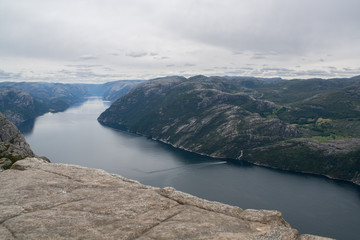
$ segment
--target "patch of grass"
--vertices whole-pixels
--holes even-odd
[[[272,110],[272,112],[265,112],[261,115],[263,115],[263,117],[270,118],[279,118],[279,116],[278,115],[286,111],[286,108],[282,106],[278,106],[278,107]]]
[[[328,119],[322,118],[321,117],[317,119],[316,124],[322,126],[328,126],[332,123],[332,119]]]
[[[336,135],[332,135],[328,136],[313,136],[312,139],[319,140],[317,141],[324,142],[330,140],[334,140],[338,138]]]

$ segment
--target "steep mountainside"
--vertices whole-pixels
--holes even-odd
[[[0,171],[9,168],[15,161],[29,157],[33,157],[35,156],[30,147],[26,141],[24,137],[20,132],[4,115],[0,113]]]
[[[154,80],[139,85],[123,97],[119,99],[97,119],[103,124],[144,135],[180,148],[206,155],[223,158],[242,159],[259,164],[283,169],[320,174],[351,181],[360,184],[360,138],[359,140],[360,124],[359,79],[332,79],[328,80],[318,79],[285,81],[250,78],[196,76],[188,79],[181,77],[172,77]]]
[[[103,99],[106,100],[113,102],[117,100],[119,98],[123,96],[135,86],[144,81],[138,80],[123,80],[121,81],[109,82],[102,85],[101,84],[102,93],[101,91],[101,96],[103,96]]]
[[[0,111],[9,119],[15,124],[19,124],[29,119],[33,118],[37,116],[37,105],[36,101],[30,93],[20,90],[12,88],[0,88]]]
[[[11,121],[18,126],[30,119],[32,119],[47,112],[54,112],[63,111],[73,104],[81,101],[87,94],[86,88],[79,86],[67,84],[39,83],[18,83],[6,82],[4,83],[0,83],[0,111]]]
[[[27,121],[35,118],[47,112],[57,112],[66,110],[69,107],[74,104],[84,101],[85,97],[94,96],[101,96],[106,100],[114,101],[118,98],[124,95],[133,87],[141,81],[117,81],[104,84],[67,84],[55,83],[33,82],[4,82],[0,83],[0,111],[11,121],[18,126]]]

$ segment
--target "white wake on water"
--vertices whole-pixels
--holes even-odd
[[[189,164],[184,165],[175,167],[162,169],[150,171],[145,171],[137,169],[133,169],[135,170],[139,172],[140,172],[148,174],[163,172],[169,171],[177,169],[185,168],[190,166],[193,167],[202,168],[214,165],[218,165],[227,163],[227,161],[221,161],[217,162],[212,162],[206,163],[208,162],[203,163]]]

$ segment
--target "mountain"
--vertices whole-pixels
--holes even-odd
[[[4,82],[0,84],[0,111],[11,121],[18,126],[26,121],[34,118],[47,112],[57,112],[66,110],[70,106],[81,101],[87,94],[86,87],[67,84],[47,83],[24,83]]]
[[[140,80],[122,80],[120,81],[109,82],[102,85],[101,86],[102,89],[101,96],[103,96],[103,99],[106,100],[113,102],[115,101],[119,98],[123,96],[129,91],[136,85],[144,81]]]
[[[12,164],[18,160],[23,159],[27,157],[34,157],[35,155],[26,141],[24,137],[20,132],[4,115],[0,113],[0,171],[9,168]]]
[[[0,112],[7,116],[7,118],[11,120],[14,124],[19,124],[29,119],[34,118],[37,116],[36,112],[37,104],[33,97],[30,93],[20,90],[13,88],[0,88]]]
[[[107,100],[114,101],[118,98],[124,95],[133,87],[142,81],[117,81],[104,84],[68,84],[56,83],[34,82],[0,82],[0,111],[11,121],[17,126],[19,127],[25,122],[36,118],[36,117],[48,112],[56,112],[63,111],[73,105],[83,101],[90,96],[100,96]]]
[[[326,175],[330,177],[351,181],[360,185],[360,119],[359,78],[342,79],[274,80],[269,81],[257,78],[215,77],[196,76],[191,78],[171,77],[153,80],[140,84],[123,97],[114,102],[98,119],[102,124],[136,133],[170,144],[175,147],[218,158],[242,159],[256,164],[288,170]]]

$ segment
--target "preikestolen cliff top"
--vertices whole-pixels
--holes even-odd
[[[198,198],[171,188],[157,188],[146,186],[134,181],[96,169],[92,169],[73,165],[49,163],[40,158],[26,158],[15,163],[11,169],[0,172],[0,180],[2,184],[0,191],[0,231],[2,239],[276,239],[319,240],[327,238],[304,234],[300,234],[283,219],[280,212],[267,210],[244,210],[240,208]]]

